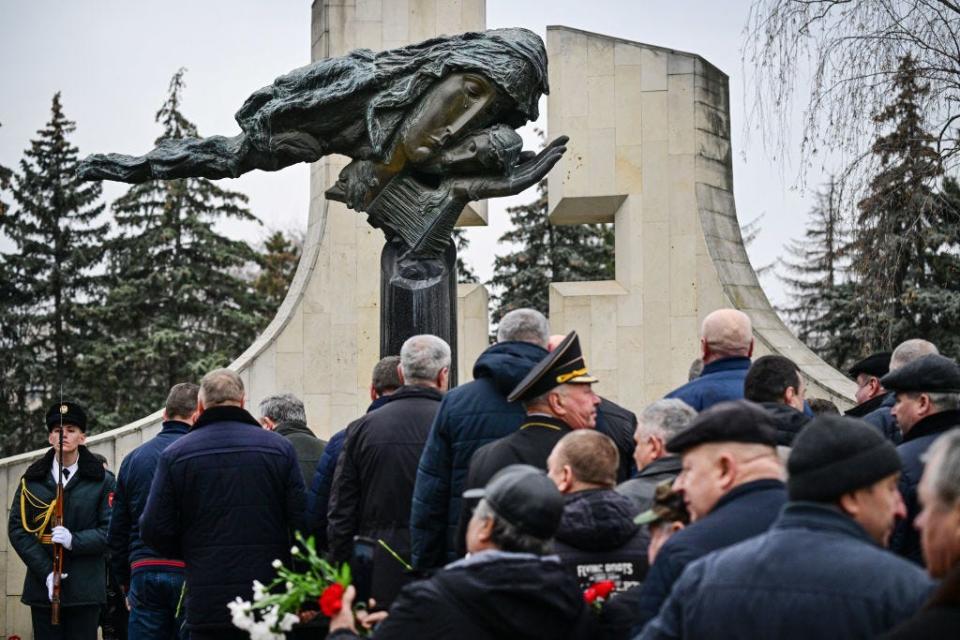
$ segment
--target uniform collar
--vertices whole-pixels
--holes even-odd
[[[79,456],[77,461],[70,465],[64,467],[63,483],[65,487],[74,477],[76,477],[79,466]],[[51,475],[54,482],[59,482],[59,462],[56,456],[54,455],[51,466]]]
[[[85,445],[80,445],[78,449],[79,453],[77,475],[95,480],[102,480],[105,476],[105,470],[101,462],[89,452]],[[55,451],[51,447],[44,455],[29,466],[24,474],[24,478],[31,481],[45,481],[49,474],[52,467]]]
[[[563,421],[556,417],[544,414],[533,414],[526,416],[522,424],[520,425],[519,430],[546,429],[556,431],[572,431],[571,427]]]

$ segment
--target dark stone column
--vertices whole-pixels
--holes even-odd
[[[381,254],[381,291],[380,356],[398,355],[405,340],[414,335],[423,334],[433,334],[445,340],[450,346],[452,355],[449,377],[451,389],[457,384],[457,290],[456,249],[452,240],[448,245],[441,259],[400,259],[407,249],[401,240],[396,237],[386,243]]]

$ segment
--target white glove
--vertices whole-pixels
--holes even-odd
[[[48,591],[48,598],[52,603],[53,595],[53,573],[51,572],[46,579],[46,583]],[[69,575],[64,572],[61,576],[61,581]]]
[[[68,550],[72,550],[72,534],[66,527],[62,526],[53,527],[51,539],[54,543],[60,544]]]

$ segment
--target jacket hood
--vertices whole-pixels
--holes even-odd
[[[641,527],[633,522],[637,509],[632,500],[612,490],[601,489],[577,492],[566,496],[566,503],[560,525],[555,535],[556,540],[585,551],[604,551],[619,548],[628,542]]]
[[[801,430],[812,418],[794,408],[780,403],[765,402],[761,404],[764,409],[773,416],[776,424],[776,434],[777,444],[781,446],[791,447],[794,439]]]
[[[473,370],[473,379],[486,378],[491,378],[498,391],[506,397],[524,378],[535,365],[548,355],[547,350],[531,343],[513,341],[494,344],[481,354],[476,363]]]
[[[482,621],[491,632],[491,637],[521,639],[568,637],[582,615],[583,605],[582,593],[556,556],[539,557],[531,554],[487,551],[454,563],[434,577],[468,614],[472,620]]]

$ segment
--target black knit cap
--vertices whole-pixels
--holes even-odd
[[[904,365],[881,378],[881,383],[887,391],[902,392],[931,392],[960,393],[960,367],[953,359],[937,354],[928,354]]]
[[[851,377],[855,378],[861,374],[865,374],[879,378],[885,376],[889,371],[889,367],[891,356],[891,352],[878,352],[870,355],[856,363],[850,368],[848,372]]]
[[[672,437],[666,444],[667,450],[673,453],[681,453],[699,445],[714,442],[734,442],[760,444],[772,447],[777,447],[776,423],[772,415],[758,404],[745,400],[738,400],[720,403],[700,413],[685,430]]]
[[[901,469],[901,461],[894,446],[867,422],[856,418],[825,414],[815,418],[803,429],[795,440],[787,464],[789,477],[787,485],[790,499],[819,502],[831,502],[848,492],[867,487]]]
[[[46,424],[49,431],[61,425],[74,425],[85,433],[87,426],[87,417],[85,412],[81,405],[70,401],[62,401],[54,404],[49,407],[46,416]]]

